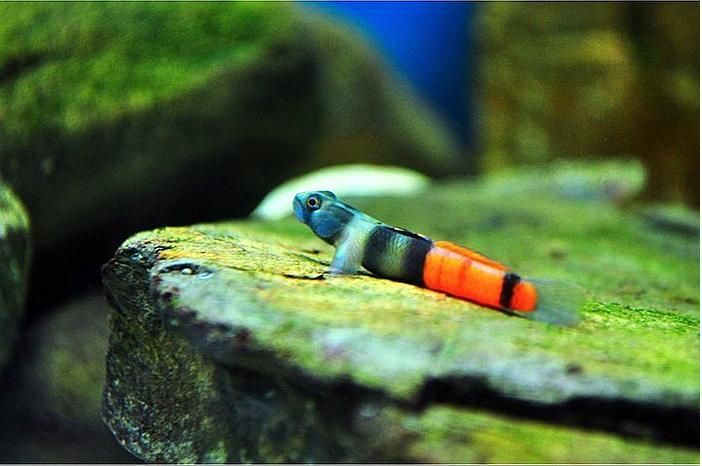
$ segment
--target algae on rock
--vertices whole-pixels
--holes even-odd
[[[8,187],[0,181],[0,373],[12,351],[18,325],[24,310],[24,303],[28,277],[30,253],[29,220],[22,204]]]
[[[630,461],[695,461],[699,427],[699,317],[695,276],[698,272],[699,245],[685,236],[671,236],[606,202],[565,200],[547,191],[522,203],[515,203],[514,183],[479,182],[438,185],[418,198],[361,200],[356,204],[375,217],[439,238],[470,245],[517,268],[580,282],[593,294],[579,326],[565,329],[514,318],[428,290],[363,274],[339,277],[326,275],[330,250],[293,219],[277,222],[237,222],[162,229],[138,234],[126,241],[103,270],[104,284],[113,306],[103,415],[107,424],[129,451],[148,461],[486,461]],[[551,439],[521,458],[533,443],[532,435]],[[505,426],[512,422],[520,435],[504,436]],[[581,452],[566,451],[575,443],[586,445]],[[437,426],[437,419],[445,419],[450,427]]]

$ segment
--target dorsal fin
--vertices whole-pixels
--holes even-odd
[[[411,231],[400,227],[390,226],[386,227],[400,234],[414,238],[428,241],[432,240],[425,236]]]
[[[488,258],[479,253],[464,247],[445,241],[436,241],[433,245],[445,249],[473,260],[498,269],[501,270],[509,270],[508,267],[498,262]]]

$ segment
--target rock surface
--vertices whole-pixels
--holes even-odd
[[[30,254],[29,233],[29,224],[27,215],[22,204],[8,187],[0,181],[0,373],[12,351],[19,322],[24,310],[24,303],[27,284]]]
[[[524,203],[509,202],[519,197],[519,179],[500,182],[437,186],[421,198],[376,200],[356,203],[375,217],[437,237],[468,244],[521,270],[578,281],[593,294],[576,328],[559,328],[511,317],[420,288],[369,276],[333,277],[325,275],[330,250],[293,219],[272,223],[243,222],[164,229],[138,234],[125,242],[102,271],[106,292],[113,307],[102,416],[127,450],[146,461],[254,461],[603,462],[698,462],[699,404],[699,316],[698,309],[699,245],[688,237],[671,236],[651,229],[646,222],[607,203],[567,201],[544,192]]]
[[[0,437],[0,463],[111,463],[134,462],[135,458],[122,449],[101,420],[100,413],[101,396],[105,373],[104,357],[108,340],[107,303],[100,293],[79,298],[54,311],[51,315],[28,328],[18,340],[16,355],[0,379],[0,425],[3,433]]]

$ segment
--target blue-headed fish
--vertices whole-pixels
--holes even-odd
[[[293,209],[297,218],[310,227],[317,236],[336,248],[330,270],[334,274],[355,274],[362,267],[375,275],[420,286],[534,320],[563,325],[573,325],[578,319],[579,290],[570,284],[551,280],[526,279],[515,273],[506,266],[470,249],[445,241],[434,241],[423,235],[382,223],[340,200],[330,190],[298,193],[293,200]]]

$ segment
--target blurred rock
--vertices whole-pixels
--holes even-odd
[[[582,161],[574,160],[562,160],[548,164],[541,163],[526,167],[516,167],[506,168],[490,176],[482,183],[487,191],[498,195],[511,192],[515,196],[527,197],[544,196],[555,196],[561,199],[577,201],[603,201],[624,204],[633,199],[643,191],[647,183],[647,174],[641,163],[636,160],[611,159]]]
[[[19,322],[24,310],[25,293],[27,284],[30,254],[29,233],[29,225],[27,215],[22,204],[8,187],[0,181],[0,374],[13,349]]]
[[[700,218],[699,211],[692,210],[683,205],[658,204],[645,207],[641,209],[641,215],[652,225],[659,230],[688,236],[692,238],[699,238],[700,230]]]
[[[108,333],[105,298],[100,294],[84,296],[57,310],[47,319],[36,323],[20,340],[16,357],[8,367],[0,385],[0,453],[0,462],[80,463],[119,462],[134,462],[135,458],[122,449],[100,419],[100,402],[105,373],[104,362]]]
[[[607,202],[525,194],[516,204],[514,193],[488,187],[489,179],[480,184],[456,183],[436,186],[417,197],[366,199],[361,207],[371,215],[439,238],[461,242],[525,271],[578,282],[592,294],[579,326],[567,329],[526,321],[421,288],[363,275],[328,277],[330,249],[295,220],[208,224],[143,232],[127,240],[103,269],[105,288],[112,308],[103,415],[108,426],[129,451],[148,462],[368,462],[389,461],[541,463],[695,461],[699,431],[699,317],[695,277],[700,245],[682,236],[662,245],[665,236]]]
[[[91,280],[77,273],[93,274],[124,237],[135,231],[163,224],[179,224],[248,214],[265,193],[285,179],[331,163],[363,161],[400,164],[433,175],[452,173],[457,165],[457,146],[432,115],[391,77],[367,45],[351,34],[298,10],[294,4],[244,3],[216,4],[31,4],[1,7],[0,42],[8,45],[0,50],[0,171],[23,200],[32,219],[38,251],[37,279],[53,289],[31,294],[51,296],[75,291]],[[63,281],[52,272],[54,267],[62,268]]]
[[[420,193],[430,187],[430,179],[418,172],[397,166],[383,166],[364,164],[348,164],[327,167],[287,181],[278,186],[266,195],[261,202],[251,214],[251,218],[273,220],[284,218],[292,214],[291,205],[291,200],[297,193],[305,191],[324,190],[333,191],[337,196],[344,197],[352,196],[357,197],[401,196]]]
[[[496,2],[481,5],[476,39],[480,42],[481,122],[485,154],[483,164],[488,170],[564,157],[573,158],[633,156],[641,159],[652,179],[644,194],[649,198],[699,205],[699,3],[672,2],[628,3],[554,3],[532,4]]]

